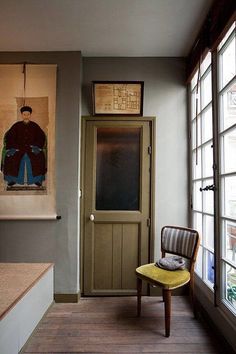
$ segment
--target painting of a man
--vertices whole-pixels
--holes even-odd
[[[16,185],[36,185],[37,187],[41,187],[45,179],[45,175],[47,171],[46,154],[46,136],[44,132],[37,123],[31,120],[32,110],[31,106],[24,106],[20,109],[22,120],[13,124],[9,130],[5,133],[4,140],[1,169],[4,175],[4,179],[7,183],[8,188]]]

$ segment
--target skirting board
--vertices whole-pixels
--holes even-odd
[[[9,354],[18,354],[43,316],[53,301],[53,267],[50,267],[49,269],[37,282],[16,304],[2,319],[0,322],[0,353]]]
[[[80,291],[79,293],[73,294],[54,294],[54,301],[57,303],[77,303],[79,301],[80,297]]]

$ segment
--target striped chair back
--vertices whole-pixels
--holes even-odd
[[[195,251],[198,245],[199,239],[199,235],[197,231],[192,229],[180,227],[172,226],[166,226],[162,228],[161,235],[161,243],[162,251],[175,254],[191,259],[194,257]]]

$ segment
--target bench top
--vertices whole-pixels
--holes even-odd
[[[15,305],[34,285],[52,266],[53,268],[53,263],[0,263],[0,321]]]

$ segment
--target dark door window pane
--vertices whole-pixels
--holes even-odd
[[[139,210],[140,167],[140,128],[97,128],[97,154],[96,177],[96,210]]]

